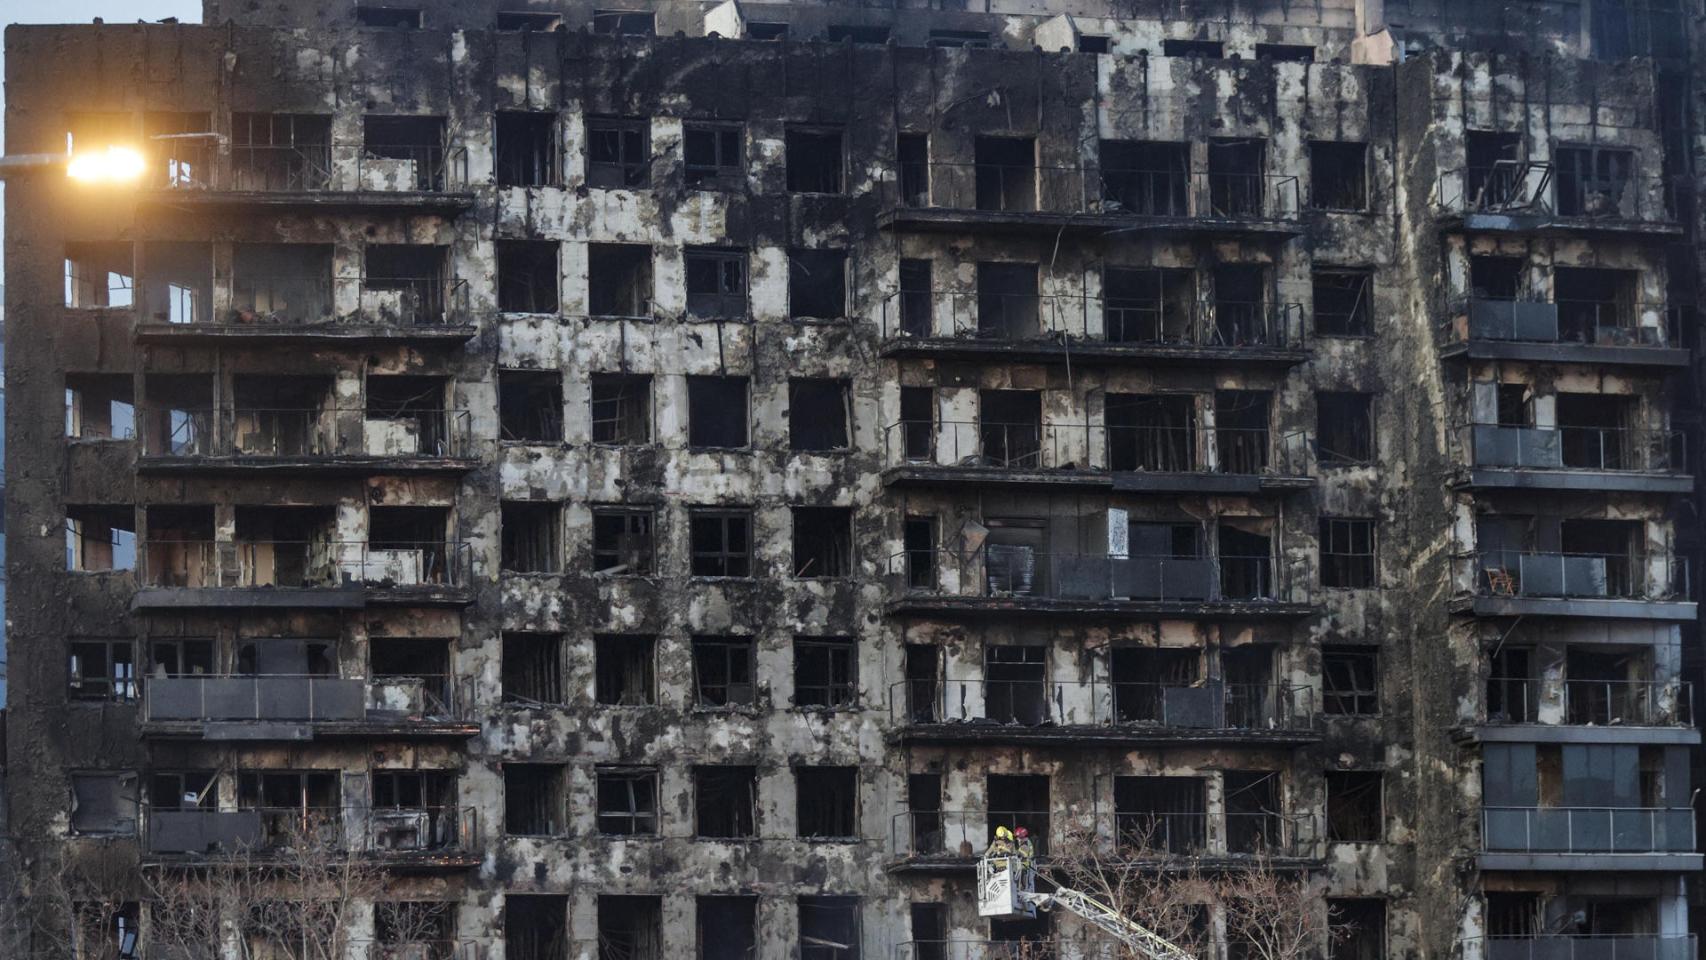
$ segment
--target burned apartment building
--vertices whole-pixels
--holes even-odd
[[[1313,883],[1330,960],[1695,960],[1697,730],[1693,713],[1697,440],[1694,6],[1597,0],[1478,6],[1434,0],[1279,3],[864,4],[206,0],[204,23],[9,28],[7,152],[140,146],[149,164],[137,188],[94,190],[44,175],[6,190],[10,834],[26,897],[66,858],[183,871],[307,821],[386,875],[387,899],[434,912],[436,951],[399,951],[389,925],[357,912],[347,956],[525,960],[980,960],[1037,940],[1045,957],[1111,956],[1106,937],[1068,914],[999,923],[978,918],[972,866],[998,824],[1027,826],[1041,853],[1068,834],[1166,870],[1275,870]],[[149,956],[149,911],[121,895],[80,943],[82,957]],[[1215,960],[1250,956],[1209,911],[1201,919]],[[225,956],[293,956],[234,935]]]

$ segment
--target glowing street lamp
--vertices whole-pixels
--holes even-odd
[[[134,183],[142,177],[147,164],[140,152],[130,147],[114,145],[100,151],[70,155],[67,165],[67,174],[72,180],[93,185],[121,185]]]

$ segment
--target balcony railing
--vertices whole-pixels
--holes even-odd
[[[1458,555],[1459,575],[1472,578],[1474,594],[1486,597],[1681,600],[1692,596],[1687,557],[1652,554],[1536,553],[1502,550]]]
[[[902,812],[891,818],[891,847],[894,857],[981,857],[999,826],[1026,829],[1038,857],[1051,855],[1050,841],[1093,845],[1101,852],[1133,859],[1157,860],[1212,856],[1318,857],[1320,838],[1314,817],[1273,812],[1191,812],[1100,810],[1080,813],[1038,810],[947,810]]]
[[[142,716],[143,722],[204,721],[213,722],[274,721],[388,723],[467,720],[472,716],[472,678],[437,675],[373,678],[342,678],[329,676],[272,674],[251,676],[172,676],[144,678]]]
[[[992,544],[969,559],[954,551],[906,551],[889,557],[890,582],[899,596],[938,596],[1154,602],[1310,603],[1306,577],[1293,577],[1289,568],[1266,556],[1179,557],[1041,553],[1027,547]]]
[[[147,852],[155,854],[192,855],[278,852],[305,840],[314,847],[378,855],[467,853],[479,842],[478,809],[451,805],[398,807],[334,806],[253,807],[236,810],[148,808],[145,812]]]
[[[1482,960],[1697,960],[1697,944],[1694,936],[1678,934],[1607,934],[1603,935],[1584,935],[1490,936],[1483,938]]]
[[[1458,428],[1459,440],[1474,466],[1525,469],[1580,470],[1657,474],[1681,474],[1687,469],[1686,434],[1679,430],[1566,425],[1539,427],[1492,424],[1467,424]]]
[[[1440,207],[1450,212],[1544,217],[1591,222],[1669,224],[1676,220],[1677,183],[1666,178],[1635,175],[1579,178],[1569,181],[1557,177],[1551,163],[1540,161],[1501,161],[1489,167],[1473,167],[1441,172],[1436,197]]]
[[[1665,347],[1674,344],[1672,332],[1680,329],[1679,310],[1662,304],[1564,300],[1555,302],[1471,296],[1449,311],[1445,328],[1447,341],[1484,340],[1612,346]]]
[[[1089,214],[1112,217],[1218,221],[1295,219],[1300,209],[1298,177],[1286,174],[1105,168],[1098,171],[1081,167],[965,162],[902,163],[900,179],[889,183],[888,205],[898,207],[1067,214]]]
[[[164,409],[144,411],[143,455],[154,457],[240,457],[258,459],[285,459],[349,457],[398,457],[445,458],[471,455],[471,417],[467,410],[417,409],[400,412],[373,412],[363,408],[264,408],[241,407],[233,409]]]
[[[1657,681],[1578,679],[1547,681],[1531,677],[1497,677],[1488,679],[1489,690],[1498,700],[1488,704],[1488,724],[1538,723],[1603,726],[1658,726],[1693,727],[1692,684],[1678,680]]]
[[[958,290],[903,290],[883,300],[881,324],[884,339],[941,338],[996,342],[1057,341],[1063,338],[1120,345],[1222,348],[1230,350],[1261,348],[1300,348],[1307,339],[1304,312],[1298,303],[1226,301],[1197,301],[1181,304],[1106,295],[992,293]]]
[[[226,165],[227,177],[221,181],[215,171],[212,183],[225,183],[233,191],[271,193],[349,191],[384,192],[452,192],[469,190],[467,152],[462,146],[426,145],[390,145],[373,152],[361,144],[262,145],[232,144]],[[206,189],[210,181],[203,176],[180,186]]]
[[[468,587],[470,544],[459,541],[385,541],[382,546],[356,541],[251,541],[149,540],[141,551],[141,582],[148,587],[183,588],[245,588],[266,587],[323,589],[355,586],[384,587]]]
[[[1596,807],[1484,807],[1482,815],[1482,849],[1486,852],[1589,854],[1690,853],[1696,851],[1694,811],[1690,808]]]
[[[1279,682],[1248,683],[1213,680],[1191,685],[1119,681],[1051,681],[1039,678],[1030,680],[933,679],[896,681],[891,687],[891,719],[909,725],[992,723],[1025,726],[1101,726],[1137,731],[1142,729],[1211,730],[1254,732],[1306,732],[1314,729],[1316,713],[1314,688]]]
[[[890,465],[930,463],[945,467],[1094,472],[1150,471],[1281,477],[1307,477],[1315,455],[1310,435],[1302,430],[1286,433],[1258,428],[1134,425],[1102,425],[979,421],[903,420],[885,427],[885,444]]]

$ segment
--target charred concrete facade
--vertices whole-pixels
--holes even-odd
[[[1694,262],[1691,21],[1672,9],[1556,4],[1522,9],[1050,4],[983,11],[808,5],[231,4],[209,0],[204,25],[13,27],[8,32],[8,153],[140,143],[151,159],[143,189],[94,197],[50,178],[7,193],[9,809],[19,864],[40,871],[55,847],[164,870],[308,816],[390,871],[395,900],[445,903],[444,943],[493,960],[599,956],[962,960],[1016,937],[1056,938],[1063,957],[1108,949],[1069,917],[1022,928],[978,919],[971,866],[997,822],[1121,841],[1142,832],[1158,868],[1246,869],[1258,855],[1309,878],[1350,930],[1332,956],[1693,956],[1693,598]],[[383,957],[386,931],[367,926],[352,947]]]

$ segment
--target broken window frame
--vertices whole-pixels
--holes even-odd
[[[64,307],[77,310],[110,309],[132,309],[137,301],[137,269],[134,243],[122,241],[98,242],[73,242],[65,243],[64,260]],[[88,269],[86,262],[108,268],[99,271]],[[128,268],[124,270],[111,269],[117,266],[125,266],[120,259],[128,259]],[[96,283],[96,274],[105,274],[104,283]]]
[[[844,129],[837,127],[789,125],[784,132],[784,158],[786,189],[790,193],[825,195],[838,195],[844,193],[847,177],[846,137]],[[820,157],[808,168],[802,155],[797,166],[793,161],[797,153],[803,152],[809,145],[825,151],[831,137],[835,142],[835,159],[832,165]]]
[[[600,765],[595,769],[595,814],[598,832],[603,836],[634,837],[657,835],[659,814],[659,773],[656,767]],[[607,800],[621,797],[625,802],[621,808],[607,805]]]
[[[756,642],[752,636],[730,635],[696,635],[690,640],[694,677],[694,708],[701,710],[744,710],[755,706],[757,697],[756,662],[757,653]],[[721,682],[713,682],[707,678],[707,665],[720,664]],[[721,691],[720,696],[712,695],[711,691]],[[736,698],[736,693],[744,693],[743,697]],[[736,679],[737,674],[745,679]]]
[[[1329,917],[1326,960],[1383,960],[1387,955],[1387,909],[1385,900],[1368,897],[1342,898],[1328,897],[1325,901]],[[1359,912],[1365,915],[1353,916]]]
[[[1321,585],[1326,588],[1345,589],[1371,589],[1378,586],[1377,546],[1376,526],[1373,518],[1322,516],[1319,523],[1319,546],[1321,562]]]
[[[234,111],[231,116],[230,188],[245,191],[315,191],[328,189],[332,183],[331,116],[326,114],[271,113]]]
[[[852,575],[855,564],[853,553],[853,527],[854,515],[851,508],[835,507],[797,506],[791,508],[792,546],[792,578],[797,579],[842,579]],[[802,524],[802,518],[815,518],[825,525],[821,532],[829,533],[829,542],[820,550],[810,550],[802,539],[807,530]],[[820,565],[816,562],[825,558],[830,562]]]
[[[1314,331],[1317,336],[1353,339],[1357,338],[1366,339],[1374,336],[1373,309],[1374,277],[1370,269],[1336,267],[1315,269],[1311,271],[1312,296],[1314,311]],[[1350,294],[1354,291],[1354,298],[1349,313],[1339,311],[1327,312],[1323,310],[1323,292]]]
[[[559,763],[504,763],[501,772],[504,790],[504,835],[515,837],[550,837],[563,835],[567,829],[567,805],[565,801],[565,787],[566,765]],[[513,771],[537,778],[544,792],[544,797],[530,800],[525,824],[515,824],[518,799],[512,796],[512,783],[509,775]],[[528,830],[518,830],[517,826],[528,826]]]
[[[560,705],[566,703],[565,688],[563,638],[561,634],[506,631],[500,636],[500,697],[504,704],[539,704]],[[525,685],[543,696],[533,697],[521,693],[524,670],[526,674],[538,674]],[[523,655],[529,661],[525,665],[519,662]]]
[[[569,960],[569,896],[561,894],[529,894],[505,893],[503,912],[503,930],[506,960]]]
[[[651,166],[650,121],[646,118],[607,116],[588,116],[585,126],[586,182],[589,187],[607,189],[645,189],[651,186]],[[615,147],[613,155],[600,157],[606,147]]]
[[[497,374],[499,417],[499,438],[501,442],[535,445],[563,442],[563,377],[561,371],[543,370],[500,369]],[[522,396],[512,396],[509,402],[505,402],[506,386],[520,391]]]
[[[516,500],[500,502],[500,572],[510,574],[556,574],[562,571],[563,544],[561,504],[551,501]]]
[[[131,376],[126,374],[77,373],[66,372],[65,378],[66,415],[65,432],[66,440],[101,441],[131,440],[136,436],[136,413]],[[104,418],[89,418],[91,404],[98,404],[104,400],[107,408]],[[105,433],[89,433],[103,422]]]
[[[633,576],[644,577],[653,575],[656,562],[656,540],[655,509],[649,506],[595,505],[590,508],[593,529],[590,552],[595,576]],[[601,524],[607,528],[613,519],[622,523],[615,543],[600,544],[607,533],[600,530]]]
[[[140,673],[133,638],[73,636],[68,638],[67,698],[75,702],[100,702],[133,703],[138,699]],[[99,668],[91,673],[90,655],[99,652]]]
[[[701,190],[726,190],[741,186],[744,181],[744,126],[738,122],[704,121],[689,121],[683,123],[682,158],[684,183],[691,188]],[[709,137],[710,162],[695,162],[690,141],[702,137]]]
[[[1379,648],[1373,646],[1325,645],[1322,652],[1323,713],[1332,716],[1372,717],[1380,715],[1380,659]]]
[[[798,951],[800,960],[860,960],[862,953],[862,903],[859,897],[849,896],[801,895],[796,898],[799,935]],[[846,941],[832,940],[825,935],[840,931]],[[814,922],[808,922],[808,917],[815,915]],[[838,917],[831,914],[845,914]]]
[[[140,781],[136,772],[127,770],[73,770],[68,773],[67,832],[74,836],[114,837],[135,835],[139,816],[140,799],[139,795]],[[95,784],[110,782],[113,808],[109,818],[95,822],[90,821],[101,813],[100,808],[84,809],[85,804],[78,799],[79,795],[92,796]],[[78,783],[86,784],[90,788],[79,792]]]
[[[756,839],[758,835],[758,785],[755,767],[748,765],[697,765],[692,768],[695,837],[699,839],[726,840]],[[729,807],[718,815],[720,823],[708,824],[708,811],[715,796],[710,796],[713,790],[745,793],[744,799],[737,795],[728,799]],[[718,832],[707,832],[707,825],[719,828]],[[718,782],[708,782],[714,777]]]
[[[502,239],[495,242],[498,308],[501,313],[558,315],[562,308],[560,243],[550,240]],[[549,263],[546,278],[542,281],[534,275],[538,270],[545,269],[547,259]]]
[[[502,110],[495,112],[493,124],[493,181],[500,187],[552,187],[561,185],[563,163],[560,137],[555,113],[539,111]],[[504,130],[506,118],[510,118],[511,126],[524,126],[520,133],[524,143],[506,145],[506,140],[518,134],[513,133],[506,137]],[[539,126],[544,129],[545,138],[542,151],[536,140]],[[555,19],[560,23],[560,14],[540,14]]]
[[[859,651],[856,639],[849,637],[796,637],[794,641],[794,690],[791,702],[795,709],[837,711],[857,708],[859,704]],[[807,670],[815,671],[814,676],[822,678],[807,682]]]
[[[816,377],[789,378],[789,450],[796,452],[825,453],[846,452],[852,449],[852,393],[850,381],[844,378]],[[833,391],[838,411],[815,409],[803,410],[802,398],[829,403],[826,396]],[[821,391],[821,395],[813,397],[811,393]]]
[[[599,705],[609,707],[647,707],[657,705],[656,638],[650,635],[601,633],[594,636],[594,699]]]
[[[66,542],[66,568],[68,572],[101,574],[131,571],[137,569],[140,547],[137,537],[134,507],[123,505],[67,505],[65,526]],[[107,559],[106,566],[90,566],[90,545],[105,547],[105,551],[96,551],[96,557],[104,555]],[[129,527],[121,524],[121,511],[130,511]]]
[[[653,317],[655,284],[653,268],[653,247],[648,244],[598,242],[587,244],[588,279],[586,304],[588,316],[596,319],[649,320]],[[631,270],[631,284],[613,283],[602,273],[610,268]]]
[[[1324,772],[1324,789],[1328,842],[1377,843],[1384,841],[1384,775],[1379,771],[1358,771],[1330,770]]]
[[[742,321],[748,318],[748,252],[742,249],[710,247],[686,247],[683,251],[684,284],[687,298],[686,316],[695,320],[725,320]],[[714,290],[694,289],[695,283],[704,280],[707,269],[714,280]]]
[[[794,248],[789,250],[789,318],[799,322],[836,322],[849,316],[848,253],[845,249]],[[824,277],[814,276],[815,270],[829,275]]]
[[[860,815],[859,767],[850,765],[794,766],[796,809],[796,837],[816,842],[858,842]]]
[[[753,512],[749,509],[710,507],[688,507],[688,513],[691,560],[690,575],[696,578],[729,578],[746,579],[752,576],[752,536]],[[738,525],[739,536],[730,536]],[[706,543],[716,543],[715,548],[706,548]],[[731,547],[730,543],[740,543],[739,547]]]
[[[1367,465],[1375,462],[1376,449],[1374,431],[1374,398],[1372,394],[1350,391],[1323,391],[1316,394],[1317,406],[1316,453],[1318,463],[1323,467],[1354,466]],[[1341,428],[1327,429],[1330,417],[1345,416],[1346,408],[1359,406],[1350,412],[1360,423],[1344,427],[1350,434],[1351,443],[1328,443],[1329,437],[1338,433]],[[1361,449],[1340,450],[1340,446],[1360,446]]]
[[[595,916],[597,931],[597,960],[663,960],[662,897],[657,895],[617,894],[599,894],[596,899]]]
[[[1639,216],[1639,192],[1644,186],[1638,176],[1638,155],[1635,148],[1615,145],[1561,143],[1554,146],[1552,160],[1554,208],[1559,216],[1624,218],[1625,203],[1636,206],[1634,214]],[[1595,193],[1612,193],[1610,205],[1602,210],[1592,210],[1589,197]]]
[[[652,376],[648,374],[594,373],[589,377],[591,423],[590,432],[592,444],[617,446],[652,443]],[[606,392],[613,389],[615,396]]]

